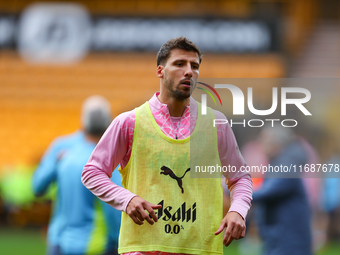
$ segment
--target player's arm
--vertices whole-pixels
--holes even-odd
[[[151,224],[158,219],[157,218],[153,210],[160,207],[150,203],[139,197],[128,190],[116,184],[110,180],[112,172],[123,159],[127,153],[129,144],[131,137],[131,130],[134,130],[134,122],[130,122],[133,111],[130,112],[124,113],[115,118],[109,127],[106,131],[94,150],[83,170],[81,179],[84,185],[95,195],[100,199],[118,210],[126,212],[136,224],[141,224],[145,219]],[[153,219],[153,220],[149,217],[145,210],[149,212]]]
[[[103,201],[109,204],[116,209],[121,211],[125,211],[128,203],[136,195],[111,181],[112,172],[122,160],[127,152],[128,136],[122,132],[124,124],[128,117],[128,113],[123,113],[115,118],[105,132],[92,153],[87,163],[84,167],[82,172],[81,179],[85,187],[89,189],[93,194]]]
[[[252,187],[252,181],[249,173],[240,173],[224,173],[231,196],[231,205],[228,212],[221,222],[220,226],[215,234],[220,234],[226,227],[226,231],[222,242],[227,246],[235,239],[243,238],[245,234],[245,218],[251,205],[252,195],[253,190]],[[217,125],[219,154],[222,166],[234,166],[239,169],[246,164],[240,152],[233,132],[229,124]],[[221,112],[214,111],[217,119],[227,119]]]
[[[34,173],[32,179],[32,186],[33,192],[35,196],[40,196],[44,195],[47,191],[51,183],[55,180],[56,176],[56,169],[59,155],[61,152],[61,148],[60,150],[61,145],[61,141],[57,140],[55,140],[49,147],[45,153],[42,159]]]

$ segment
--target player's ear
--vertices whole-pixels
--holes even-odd
[[[164,67],[162,65],[158,65],[157,70],[156,68],[156,73],[157,77],[162,78],[163,78],[164,74],[163,73]]]

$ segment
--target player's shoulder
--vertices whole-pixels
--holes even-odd
[[[65,151],[65,153],[64,157],[70,159],[74,161],[80,162],[83,161],[84,163],[85,164],[90,156],[95,147],[96,144],[92,142],[85,139],[84,140],[76,142]]]
[[[225,115],[221,112],[217,110],[211,108],[213,113],[214,113],[215,121],[218,133],[221,132],[223,132],[222,133],[231,131],[231,127],[230,126],[229,121]]]
[[[128,126],[132,124],[134,124],[135,120],[135,111],[134,109],[120,114],[112,121],[112,125],[120,126],[123,127]]]
[[[131,116],[135,116],[135,109],[128,111],[122,113],[118,115],[115,119],[123,120],[123,121],[127,119],[133,117]]]
[[[215,116],[215,119],[227,119],[227,117],[221,112],[217,110],[211,108]]]
[[[215,119],[227,119],[225,115],[223,113],[208,106],[207,108],[211,110],[214,114]],[[191,99],[189,103],[195,107],[194,109],[200,109],[196,106],[201,105],[201,103],[193,99]]]
[[[84,137],[84,133],[81,131],[76,131],[70,134],[63,135],[56,138],[52,141],[51,146],[56,147],[62,147],[70,145],[80,140]]]

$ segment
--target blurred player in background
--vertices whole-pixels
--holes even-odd
[[[259,233],[264,242],[264,255],[312,255],[312,243],[310,222],[311,216],[310,208],[305,188],[302,180],[298,174],[293,178],[282,178],[275,172],[267,172],[262,185],[258,190],[254,191],[253,198],[256,219]],[[275,167],[279,166],[300,165],[305,165],[308,161],[308,154],[304,147],[303,143],[297,138],[293,134],[289,128],[281,127],[266,127],[261,131],[259,139],[268,158],[270,166]]]
[[[117,254],[118,240],[121,213],[98,199],[82,185],[80,178],[82,170],[94,148],[111,121],[111,113],[109,101],[99,96],[91,96],[84,101],[81,118],[82,126],[82,130],[69,135],[58,138],[51,144],[40,163],[34,174],[32,184],[35,195],[39,196],[44,194],[52,183],[56,182],[58,190],[53,213],[48,230],[48,255],[69,254]],[[112,176],[112,180],[119,185],[121,185],[119,174]]]
[[[122,226],[119,239],[119,254],[223,254],[223,243],[227,246],[235,239],[239,239],[245,236],[245,218],[251,202],[252,192],[252,182],[247,172],[242,176],[226,176],[228,187],[231,193],[231,205],[229,211],[223,219],[222,211],[222,190],[220,178],[190,178],[190,141],[192,132],[197,132],[195,136],[199,139],[208,137],[214,141],[213,157],[207,159],[213,165],[220,163],[225,166],[232,165],[239,169],[245,163],[238,149],[234,135],[229,125],[221,125],[216,129],[205,123],[212,123],[213,118],[225,119],[225,115],[209,108],[208,115],[200,115],[200,104],[190,97],[198,78],[201,59],[201,53],[197,46],[182,36],[164,43],[158,53],[156,74],[160,79],[160,90],[147,102],[134,110],[121,114],[113,121],[94,151],[84,169],[82,176],[83,184],[97,196],[117,209],[125,212],[122,216]],[[109,179],[113,170],[120,162],[123,187],[117,186]],[[197,124],[190,128],[190,118],[197,120]],[[201,151],[198,157],[207,158],[206,152]],[[226,228],[224,238],[220,233]]]

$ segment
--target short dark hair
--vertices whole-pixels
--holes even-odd
[[[169,57],[172,49],[182,49],[188,51],[196,52],[198,55],[199,59],[199,63],[201,63],[202,57],[202,55],[198,47],[192,42],[185,37],[180,37],[172,39],[171,39],[162,45],[160,49],[157,54],[157,66],[165,64]]]

